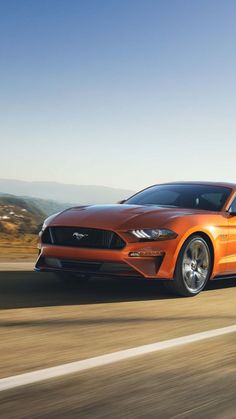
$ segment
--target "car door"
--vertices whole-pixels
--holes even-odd
[[[230,206],[229,211],[229,216],[228,220],[229,224],[229,229],[228,246],[227,269],[228,273],[236,273],[236,196],[235,196]]]

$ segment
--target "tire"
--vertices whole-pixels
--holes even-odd
[[[165,287],[171,292],[180,296],[191,297],[200,293],[205,287],[211,274],[212,268],[212,255],[208,243],[201,236],[193,235],[188,238],[183,245],[180,251],[177,261],[173,280],[165,282]]]

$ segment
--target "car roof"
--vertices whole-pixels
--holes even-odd
[[[160,185],[182,185],[180,184],[189,185],[206,185],[213,186],[226,187],[236,190],[236,184],[228,182],[221,182],[203,181],[176,181],[174,182],[170,182],[159,184]]]

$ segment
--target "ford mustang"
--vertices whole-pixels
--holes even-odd
[[[46,218],[39,236],[39,254],[35,267],[35,271],[53,271],[66,280],[73,276],[84,280],[90,276],[131,277],[153,280],[162,280],[168,289],[183,296],[193,296],[202,291],[208,281],[220,278],[228,278],[236,275],[236,185],[228,183],[181,182],[154,185],[117,204],[111,205],[85,205],[71,208]]]

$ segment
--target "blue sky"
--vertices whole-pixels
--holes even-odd
[[[104,185],[137,189],[158,182],[174,180],[227,180],[236,181],[235,169],[236,155],[236,2],[232,0],[82,0],[0,0],[0,136],[1,154],[0,177],[30,180],[44,180],[68,183]]]

